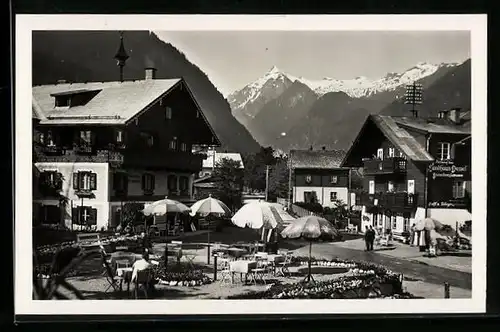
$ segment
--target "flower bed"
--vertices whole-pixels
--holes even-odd
[[[212,279],[199,270],[185,270],[181,267],[172,268],[171,270],[165,270],[164,260],[162,258],[159,263],[155,268],[155,276],[158,283],[160,284],[172,286],[180,286],[191,287],[204,285],[212,283]]]
[[[314,266],[329,266],[345,268],[349,268],[348,274],[335,279],[310,284],[304,283],[298,283],[275,285],[264,291],[244,294],[230,297],[232,299],[324,299],[328,298],[341,299],[384,298],[415,298],[412,294],[402,292],[402,280],[401,275],[395,273],[382,266],[371,263],[365,262],[344,261],[339,259],[335,259],[330,261],[324,260],[313,259]],[[295,262],[301,265],[307,264],[307,260],[303,257],[295,257]]]

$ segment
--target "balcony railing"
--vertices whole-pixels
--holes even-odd
[[[62,155],[64,152],[63,148],[59,146],[53,145],[46,145],[48,146],[43,146],[42,149],[43,153],[47,154],[48,155]]]
[[[357,192],[356,195],[356,205],[363,206],[372,207],[377,206],[383,208],[391,209],[404,208],[415,208],[417,205],[418,194],[411,194],[404,192],[390,192],[370,194],[366,192]]]
[[[368,175],[384,174],[406,173],[407,163],[406,159],[399,157],[394,157],[392,158],[387,158],[382,160],[380,159],[370,159],[364,160],[364,173]]]
[[[94,151],[95,151],[93,146],[89,144],[85,144],[81,143],[80,144],[76,144],[74,145],[74,149],[75,153],[85,155],[89,155],[94,153]]]

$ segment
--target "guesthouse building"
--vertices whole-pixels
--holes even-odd
[[[462,112],[458,109],[440,112],[438,117],[430,118],[386,116],[382,115],[370,115],[365,122],[342,163],[343,167],[363,167],[363,190],[356,193],[356,205],[362,209],[362,230],[367,226],[373,226],[385,232],[389,230],[397,237],[410,230],[411,225],[423,218],[430,217],[453,227],[464,221],[471,220],[470,206],[471,188],[471,149],[470,112]]]
[[[120,222],[123,205],[130,202],[146,203],[167,197],[187,203],[193,200],[192,186],[195,178],[201,170],[205,155],[192,153],[192,145],[219,146],[219,141],[206,119],[201,108],[189,86],[182,78],[170,79],[157,79],[155,68],[145,68],[145,78],[131,81],[64,83],[36,86],[32,88],[34,139],[34,165],[38,172],[39,191],[34,198],[38,210],[34,217],[41,223],[63,223],[72,228],[85,227],[99,230],[116,227]]]
[[[341,150],[291,150],[289,156],[290,176],[290,180],[292,195],[292,203],[302,202],[307,203],[318,203],[325,207],[334,207],[336,202],[340,200],[344,203],[350,205],[349,201],[350,169],[341,167],[345,152]]]

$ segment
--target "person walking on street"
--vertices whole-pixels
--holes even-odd
[[[368,226],[365,226],[365,228],[364,239],[366,248],[365,251],[369,251],[370,249],[370,230]]]
[[[373,251],[375,238],[376,236],[376,232],[375,230],[371,225],[369,231],[370,235],[369,239],[370,239],[369,251]]]
[[[411,227],[410,232],[410,246],[414,246],[415,236],[415,229],[416,225],[414,223]]]

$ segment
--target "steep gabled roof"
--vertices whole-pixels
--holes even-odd
[[[394,121],[400,126],[416,129],[416,130],[428,133],[453,134],[470,134],[470,130],[466,127],[454,124],[447,120],[438,119],[433,121],[429,121],[423,118],[407,117],[393,117]]]
[[[137,81],[73,83],[36,86],[32,88],[33,100],[33,109],[37,105],[47,119],[41,120],[41,124],[124,124],[168,92],[175,86],[180,83],[182,79],[170,79],[164,80],[153,79]],[[98,92],[87,104],[71,107],[55,107],[54,95],[82,92],[83,91],[93,91]]]
[[[331,169],[342,168],[341,164],[345,155],[345,151],[341,150],[323,150],[319,151],[309,150],[291,150],[289,158],[290,158],[291,168],[322,169]]]

